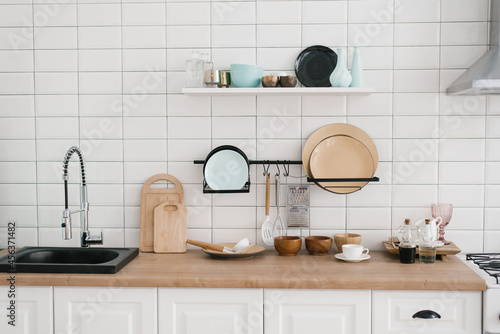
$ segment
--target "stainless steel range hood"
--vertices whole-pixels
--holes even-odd
[[[452,95],[473,95],[496,94],[500,94],[500,53],[499,49],[500,41],[500,0],[491,0],[490,25],[490,36],[489,51],[485,54],[451,85],[447,88],[447,94]]]

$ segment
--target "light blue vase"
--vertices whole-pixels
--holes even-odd
[[[355,46],[354,49],[352,64],[351,70],[352,80],[350,87],[364,87],[364,77],[363,70],[360,53],[359,47]]]
[[[347,68],[345,60],[345,54],[344,49],[339,48],[337,51],[337,62],[336,66],[334,70],[330,76],[330,82],[333,87],[348,87],[351,83],[352,77]]]

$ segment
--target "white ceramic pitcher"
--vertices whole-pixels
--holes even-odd
[[[425,224],[425,219],[419,220],[416,224],[417,234],[419,243],[435,243],[438,239],[438,232],[439,226],[443,221],[441,217],[439,217],[430,220],[430,224],[428,225]]]

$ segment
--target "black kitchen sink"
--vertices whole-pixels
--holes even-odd
[[[11,266],[8,255],[0,258],[0,272],[55,273],[88,273],[113,274],[117,272],[137,256],[139,252],[138,248],[83,248],[51,247],[25,247],[15,252],[14,270]]]

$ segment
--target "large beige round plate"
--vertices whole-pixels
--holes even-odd
[[[327,138],[320,142],[314,149],[310,157],[310,172],[314,179],[327,178],[371,178],[374,173],[373,159],[371,154],[367,147],[359,141],[351,137],[339,135]],[[331,192],[342,194],[352,193],[360,189],[367,184],[367,180],[362,182],[316,182],[317,185]]]
[[[243,252],[239,253],[229,253],[221,252],[214,250],[207,249],[203,248],[202,250],[206,253],[215,258],[240,258],[251,257],[259,254],[263,252],[265,249],[264,247],[257,245],[252,245],[252,246]],[[237,244],[235,243],[228,243],[224,244],[221,244],[221,245],[232,248]]]
[[[323,140],[330,137],[339,135],[348,136],[358,140],[367,147],[371,154],[373,159],[373,168],[374,174],[377,169],[378,163],[378,151],[371,137],[358,127],[349,124],[341,123],[333,123],[324,126],[318,129],[309,137],[304,146],[302,153],[302,162],[307,175],[312,178],[309,165],[310,157],[315,147]]]

